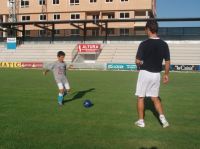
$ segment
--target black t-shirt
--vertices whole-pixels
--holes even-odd
[[[164,58],[166,62],[170,60],[170,55],[169,48],[167,43],[160,39],[147,39],[147,40],[142,42],[139,46],[136,57],[136,59],[143,61],[143,63],[140,67],[141,70],[146,70],[150,72],[161,72],[162,70],[162,63]]]

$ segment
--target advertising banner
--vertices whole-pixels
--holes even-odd
[[[170,69],[174,71],[199,71],[199,65],[171,65]]]
[[[22,68],[43,68],[43,63],[41,62],[22,62],[21,65]]]
[[[107,70],[137,70],[137,66],[134,64],[122,64],[108,63],[107,66]]]
[[[41,62],[0,62],[0,68],[43,68],[43,63]]]
[[[101,45],[99,44],[78,44],[78,52],[80,53],[93,52],[91,53],[96,52],[102,51],[101,50]]]
[[[0,62],[0,68],[21,68],[21,62]]]
[[[17,43],[16,42],[16,38],[7,38],[7,49],[10,50],[16,50]]]
[[[200,71],[200,65],[197,65],[196,68],[197,71]]]

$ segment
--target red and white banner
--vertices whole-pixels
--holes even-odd
[[[101,49],[101,45],[99,44],[78,44],[78,51],[79,53],[92,52],[99,52]]]
[[[43,68],[43,63],[41,62],[21,62],[21,67],[24,68]]]

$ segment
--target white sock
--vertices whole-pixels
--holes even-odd
[[[140,119],[137,121],[144,123],[144,119]]]
[[[165,119],[165,117],[162,113],[159,117],[161,119]]]
[[[164,115],[160,115],[159,118],[162,123],[166,123],[167,121]]]
[[[59,96],[63,96],[63,94],[61,93],[59,93]]]

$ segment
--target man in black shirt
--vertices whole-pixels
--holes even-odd
[[[139,46],[136,57],[136,63],[140,70],[138,77],[137,86],[135,95],[138,97],[138,101],[137,105],[138,113],[139,120],[135,122],[136,125],[140,127],[145,127],[144,118],[144,103],[145,97],[151,97],[152,100],[156,109],[159,114],[159,117],[162,124],[164,128],[169,126],[169,124],[166,119],[163,113],[163,110],[162,105],[159,99],[160,77],[160,73],[162,70],[162,66],[163,58],[165,61],[165,72],[163,76],[163,82],[164,84],[168,83],[169,79],[170,58],[170,54],[169,49],[167,43],[162,40],[157,36],[158,28],[158,23],[154,20],[148,20],[146,24],[145,30],[149,38],[141,43]]]

